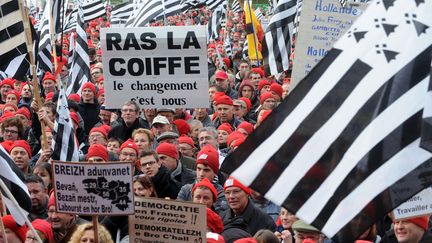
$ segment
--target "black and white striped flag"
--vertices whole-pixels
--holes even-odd
[[[103,0],[91,0],[87,2],[85,2],[83,3],[82,8],[83,10],[84,22],[88,22],[92,20],[103,16],[106,15],[106,11],[105,4],[101,1]]]
[[[21,170],[17,167],[15,163],[8,153],[5,150],[1,144],[0,146],[0,180],[2,180],[15,198],[19,205],[21,209],[16,208],[16,207],[6,193],[2,193],[5,204],[10,213],[18,224],[23,225],[25,224],[25,219],[21,215],[18,210],[22,210],[27,216],[31,210],[32,205],[30,196],[26,185],[24,182],[24,175]]]
[[[62,4],[64,4],[65,3],[61,0],[51,0],[52,5],[51,9],[52,13],[54,26],[54,30],[55,34],[57,34],[61,33],[62,27],[61,22],[64,15],[62,11]],[[48,16],[47,12],[44,12],[44,15]],[[48,19],[49,21],[49,16]]]
[[[125,2],[114,7],[111,13],[111,18],[125,19],[129,18],[134,9],[133,7],[133,3],[129,2]]]
[[[157,17],[161,15],[162,14],[163,16],[163,10],[164,12],[162,0],[147,0],[140,4],[138,8],[139,9],[136,9],[134,14],[129,18],[125,26],[126,27],[143,27],[147,25]]]
[[[227,36],[224,41],[224,46],[226,55],[230,58],[232,58],[232,48],[231,41],[229,37],[230,36]]]
[[[71,82],[66,91],[67,95],[74,93],[80,93],[82,85],[87,82],[91,80],[90,75],[90,59],[88,54],[88,50],[87,35],[85,31],[84,23],[83,18],[83,13],[80,2],[78,5],[77,17],[76,34],[77,32],[76,39],[75,48],[73,54],[73,59],[72,66],[69,71],[72,77]]]
[[[264,39],[262,45],[262,51],[264,62],[264,67],[266,75],[273,75],[289,69],[289,58],[291,50],[291,45],[294,26],[294,20],[296,13],[296,0],[280,0],[277,5],[274,12],[266,29]]]
[[[207,37],[208,38],[207,43],[214,40],[218,40],[220,36],[220,31],[222,27],[222,22],[221,20],[226,18],[226,8],[224,8],[224,5],[221,5],[213,11],[211,18],[208,22],[207,27],[208,34]]]
[[[27,48],[26,37],[24,30],[23,15],[19,8],[19,4],[18,0],[0,0],[0,61],[0,70],[9,76],[19,80],[25,80],[25,76],[28,72],[30,65],[27,58]]]
[[[37,59],[38,61],[38,68],[39,72],[43,73],[48,72],[53,73],[52,55],[51,54],[52,51],[51,40],[49,21],[50,19],[49,13],[50,13],[48,4],[47,4],[40,24],[38,32],[39,32],[39,43]]]
[[[227,4],[227,0],[206,0],[206,3],[207,7],[213,11],[219,7],[219,6],[223,6],[223,7],[226,11]]]
[[[74,9],[66,16],[64,21],[63,30],[66,34],[67,33],[71,31],[75,30],[76,26],[76,17],[77,9]]]
[[[243,45],[242,54],[242,58],[246,60],[247,60],[249,56],[248,53],[249,52],[248,49],[248,42],[246,38],[245,41]]]
[[[232,2],[231,9],[234,13],[238,13],[242,12],[241,6],[240,5],[238,1],[239,0],[235,0]]]
[[[296,11],[297,11],[294,19],[294,23],[293,36],[297,34],[299,29],[300,19],[301,17],[302,3],[303,0],[297,0],[297,4]]]
[[[264,16],[260,8],[258,8],[254,11],[255,15],[260,22],[262,20]]]
[[[79,161],[79,153],[77,140],[75,134],[73,127],[69,109],[68,108],[67,97],[60,81],[60,86],[59,97],[57,105],[57,112],[58,116],[55,121],[53,134],[52,145],[52,160],[69,161]]]
[[[183,3],[184,6],[189,6],[187,7],[192,9],[196,8],[200,8],[204,6],[205,6],[206,2],[206,0],[185,0]]]
[[[318,64],[238,149],[225,159],[222,169],[274,202],[285,207],[296,215],[320,229],[323,233],[339,242],[352,242],[372,224],[383,217],[389,211],[432,183],[432,152],[420,147],[423,117],[432,117],[427,111],[432,99],[430,90],[432,46],[432,1],[383,0],[374,2],[367,9]]]

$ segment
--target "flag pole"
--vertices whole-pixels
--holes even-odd
[[[98,216],[96,215],[92,215],[93,233],[94,231],[94,242],[99,242],[98,235]],[[91,161],[90,163],[92,163]]]
[[[2,220],[0,220],[1,236],[3,237],[1,237],[5,243],[8,243],[5,231],[4,225]],[[4,204],[2,194],[0,191],[0,210],[1,214],[0,216],[3,217],[3,212],[5,211],[4,208]]]
[[[53,19],[52,10],[53,12],[52,5],[52,0],[47,0],[47,3],[49,7],[50,12],[46,14],[49,14],[49,19],[50,19],[49,23],[50,27],[51,43],[52,49],[52,54],[54,61],[54,73],[52,73],[56,76],[58,87],[58,88],[62,87],[60,85],[61,79],[59,78],[59,74],[56,75],[57,70],[58,66],[57,58],[57,54],[55,42],[54,26]]]
[[[39,86],[37,79],[35,60],[33,55],[32,36],[29,20],[26,16],[28,16],[28,12],[23,3],[22,0],[19,0],[19,5],[20,9],[23,14],[23,21],[24,29],[26,37],[26,43],[32,71],[32,81],[34,92],[34,98],[40,110],[41,106],[42,108],[42,103],[40,95]],[[47,138],[45,130],[46,125],[44,121],[40,121],[41,127],[42,137],[41,141],[42,149],[47,150],[45,149],[49,149],[48,147]]]
[[[249,0],[245,0],[247,4],[249,12],[249,16],[251,25],[252,25],[253,37],[255,41],[254,42],[254,47],[256,55],[256,59],[258,62],[258,67],[262,65],[261,64],[258,55],[258,46],[257,48],[258,39],[255,32],[255,28],[252,17],[252,8],[251,8]]]
[[[39,243],[43,243],[43,242],[32,225],[30,221],[26,215],[24,213],[16,200],[12,194],[3,181],[3,179],[0,179],[0,186],[7,196],[12,202],[16,208],[20,215],[20,216],[24,218],[27,225],[33,233]]]

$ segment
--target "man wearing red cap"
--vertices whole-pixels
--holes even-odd
[[[222,96],[217,98],[215,102],[216,108],[216,110],[218,114],[216,118],[217,119],[214,119],[213,123],[215,127],[219,127],[222,123],[228,123],[235,129],[241,122],[237,119],[235,118],[234,113],[234,107],[233,100],[228,96],[224,95]]]
[[[182,187],[177,198],[178,200],[187,201],[192,201],[192,192],[195,185],[205,179],[212,183],[217,192],[217,197],[215,197],[214,204],[215,211],[219,213],[220,212],[226,210],[228,207],[225,197],[223,193],[223,187],[218,183],[218,179],[217,175],[219,171],[219,156],[218,152],[215,148],[210,145],[205,145],[200,151],[197,156],[196,163],[196,181],[193,183],[185,185]]]
[[[84,123],[84,129],[86,134],[89,134],[90,130],[98,123],[101,123],[99,115],[100,107],[99,109],[99,104],[96,98],[96,88],[94,84],[90,82],[86,82],[82,87],[81,94],[81,101],[79,104],[79,113],[83,119]]]
[[[23,140],[16,140],[11,147],[11,156],[17,166],[24,174],[28,174],[30,171],[30,167],[29,163],[31,156],[32,158],[31,149],[27,141]]]
[[[132,139],[129,139],[123,143],[120,147],[119,152],[119,160],[122,161],[130,162],[135,163],[139,157],[139,150],[138,146],[134,143]]]
[[[396,220],[393,227],[395,235],[399,243],[410,243],[431,242],[432,238],[431,239],[430,233],[428,234],[430,216],[424,216],[420,217],[409,218],[404,220]]]
[[[227,96],[231,97],[231,99],[235,99],[237,98],[237,94],[235,90],[233,90],[230,83],[228,74],[225,71],[221,70],[217,70],[215,74],[215,84],[220,87]]]
[[[94,144],[89,147],[88,152],[86,156],[86,161],[88,161],[90,163],[103,163],[108,161],[108,151],[106,147],[100,144]]]
[[[55,92],[57,89],[56,81],[56,77],[51,73],[50,72],[46,72],[43,78],[42,83],[42,85],[44,92],[45,97],[47,94],[51,92],[55,93]]]
[[[172,144],[166,143],[160,143],[156,149],[157,154],[158,152],[159,159],[162,164],[168,168],[171,174],[171,178],[177,182],[178,184],[182,186],[193,182],[195,177],[195,173],[191,170],[187,168],[180,162],[179,158],[179,154],[176,146]]]
[[[11,78],[7,78],[2,81],[1,80],[0,86],[0,90],[1,98],[0,102],[1,104],[5,104],[6,102],[6,95],[9,91],[13,89],[15,81],[15,80]]]
[[[247,225],[250,231],[251,235],[253,235],[261,229],[267,229],[274,232],[276,228],[275,224],[272,218],[263,212],[253,204],[252,200],[248,197],[251,193],[251,189],[245,186],[235,179],[231,177],[226,180],[224,187],[224,191],[229,207],[230,208],[221,213],[221,216],[223,220],[225,227],[229,227],[232,222],[234,222],[237,217],[241,217]]]
[[[16,223],[15,219],[10,215],[6,215],[2,217],[2,220],[5,231],[5,239],[6,237],[8,243],[20,243],[26,241],[25,237],[26,235],[27,229],[26,225],[20,226]],[[7,241],[3,241],[3,235],[0,235],[0,239],[2,243]]]

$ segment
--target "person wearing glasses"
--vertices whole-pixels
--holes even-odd
[[[3,136],[3,141],[9,140],[11,141],[15,141],[21,138],[24,131],[24,128],[22,123],[19,118],[15,117],[13,117],[5,119],[1,125],[1,132]]]
[[[111,130],[108,135],[109,138],[114,137],[118,138],[124,141],[128,140],[128,139],[132,138],[132,134],[134,130],[140,128],[144,128],[149,129],[149,127],[145,120],[140,117],[140,107],[136,102],[132,101],[128,101],[124,103],[121,109],[121,118],[117,124],[113,126]]]
[[[32,221],[32,225],[35,229],[38,235],[42,241],[44,243],[54,243],[53,230],[52,232],[51,224],[44,220],[40,219],[35,219],[37,220]],[[29,230],[28,230],[26,234],[26,236],[25,243],[27,243],[38,242],[36,236],[35,236],[33,231]]]

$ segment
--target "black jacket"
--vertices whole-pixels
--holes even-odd
[[[108,135],[109,138],[114,137],[121,139],[125,141],[130,138],[131,138],[132,134],[133,131],[138,128],[144,128],[149,129],[148,124],[146,121],[141,118],[139,118],[129,127],[127,127],[124,121],[121,119],[119,124],[115,125],[111,130]]]
[[[87,134],[88,135],[90,131],[100,120],[99,114],[100,110],[99,105],[97,101],[94,101],[96,102],[92,104],[88,103],[84,103],[80,102],[79,107],[79,112],[84,122],[84,128],[85,134]]]
[[[155,190],[159,198],[163,198],[168,197],[172,199],[176,198],[180,190],[181,186],[173,180],[171,178],[170,173],[167,167],[161,165],[157,173],[154,177],[151,178],[152,183],[153,183]]]

